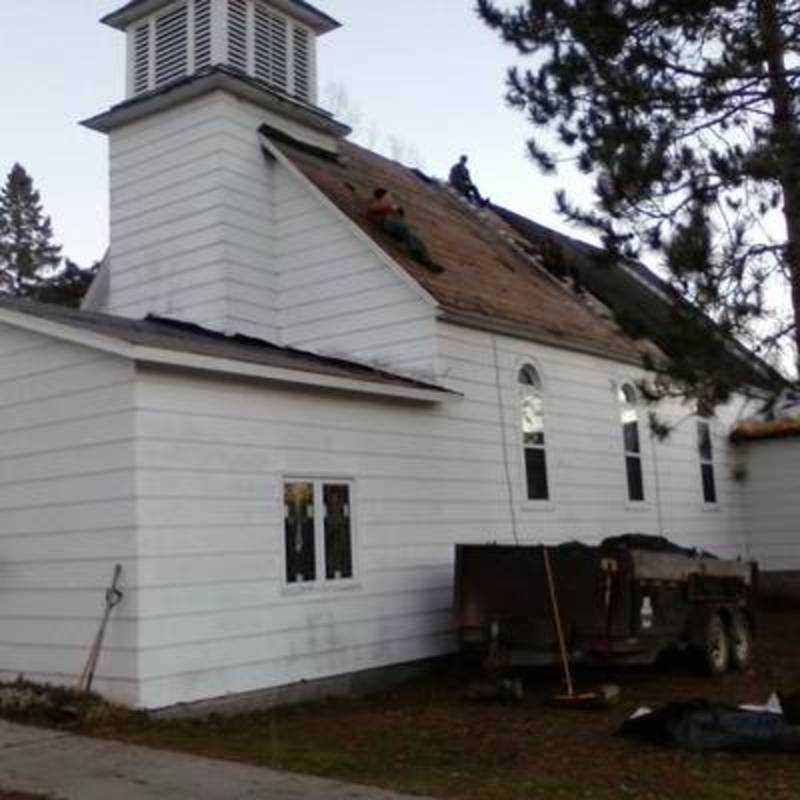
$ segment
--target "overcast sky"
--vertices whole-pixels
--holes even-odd
[[[325,100],[330,84],[345,86],[352,105],[361,110],[363,139],[374,129],[380,134],[379,149],[387,150],[390,135],[416,147],[428,172],[444,177],[460,153],[470,154],[473,177],[486,195],[542,222],[565,227],[553,210],[553,191],[559,179],[544,179],[523,154],[527,127],[521,115],[507,108],[503,99],[505,70],[514,57],[474,15],[473,0],[318,0],[318,7],[343,22],[343,28],[322,38],[320,52],[320,98]],[[0,170],[4,177],[15,161],[21,162],[33,176],[66,255],[86,266],[101,256],[108,242],[107,150],[105,136],[81,128],[77,123],[124,99],[124,35],[98,23],[99,17],[123,4],[122,0],[0,0],[0,72],[3,76],[0,107]]]

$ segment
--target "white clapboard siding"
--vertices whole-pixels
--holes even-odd
[[[123,564],[125,588],[136,586],[136,542],[134,496],[134,374],[129,362],[47,337],[1,324],[0,328],[0,677],[11,678],[21,674],[31,679],[73,685],[82,669],[98,625],[105,592],[116,563]],[[96,688],[113,699],[134,705],[139,703],[135,652],[135,601],[127,596],[109,628],[97,678]]]
[[[259,145],[257,129],[265,120],[265,114],[255,107],[218,92],[116,131],[111,136],[111,257],[113,268],[107,310],[136,318],[151,313],[168,315],[222,330],[234,330],[275,340],[273,257],[270,170]],[[238,317],[239,324],[231,323],[231,315]]]
[[[749,555],[740,487],[733,479],[725,432],[736,408],[724,410],[715,426],[715,462],[719,503],[710,509],[702,501],[694,418],[681,422],[666,444],[652,442],[641,410],[645,504],[628,503],[616,386],[638,377],[636,371],[610,361],[501,337],[496,340],[502,413],[498,403],[498,381],[491,335],[443,324],[438,329],[443,382],[464,394],[464,399],[429,408],[376,402],[366,398],[173,376],[153,370],[139,373],[138,510],[141,547],[139,595],[143,704],[155,706],[306,680],[436,655],[451,647],[449,612],[454,544],[458,542],[508,541],[555,542],[574,537],[593,544],[608,536],[629,532],[660,533],[686,545],[703,547],[725,556]],[[285,476],[344,478],[354,481],[356,584],[337,591],[292,591],[284,588],[282,481]],[[551,501],[539,506],[524,500],[516,380],[520,365],[535,363],[544,384]],[[663,409],[664,417],[679,422],[686,410]]]
[[[764,570],[783,572],[800,572],[800,476],[800,439],[789,438],[749,442],[739,445],[739,465],[743,470],[749,535],[753,555]]]
[[[144,703],[153,706],[281,684],[440,654],[453,645],[449,635],[452,582],[452,544],[459,540],[485,541],[487,528],[505,525],[501,459],[485,452],[486,442],[468,443],[469,427],[427,406],[374,402],[367,398],[185,378],[149,371],[141,373],[138,457],[139,468],[140,586],[147,587],[140,600]],[[282,478],[288,475],[324,475],[354,480],[358,573],[356,586],[342,591],[298,594],[284,589]],[[426,529],[438,544],[392,558],[398,540],[424,540]],[[483,506],[465,511],[465,500],[485,492]],[[475,461],[466,464],[460,442]]]
[[[264,154],[257,130],[265,123],[293,132],[296,123],[278,119],[255,105],[218,91],[118,129],[110,135],[111,174],[110,279],[108,296],[101,310],[137,318],[150,313],[173,317],[228,332],[238,332],[297,347],[346,357],[433,378],[436,368],[436,333],[433,306],[409,280],[396,272],[341,213],[331,208],[301,176]],[[323,136],[305,130],[304,137],[323,146],[330,143]]]
[[[294,346],[335,354],[345,354],[353,358],[397,368],[413,366],[420,371],[434,373],[436,354],[434,308],[411,285],[388,266],[374,249],[356,235],[353,224],[325,203],[287,168],[281,167],[275,171],[275,238],[280,290],[278,317],[283,340]]]
[[[708,548],[723,556],[746,555],[746,531],[742,521],[743,501],[740,485],[732,479],[731,456],[726,434],[740,406],[723,409],[713,426],[718,503],[712,508],[703,503],[694,419],[680,406],[659,409],[664,420],[680,423],[670,438],[662,444],[649,437],[646,408],[639,409],[645,503],[628,502],[617,389],[621,383],[637,380],[637,369],[601,359],[502,337],[496,337],[509,467],[514,491],[513,505],[519,539],[555,541],[572,535],[592,542],[627,531],[666,535],[683,544]],[[491,335],[441,324],[440,359],[449,384],[466,395],[459,412],[469,417],[482,417],[499,441],[502,432],[497,406],[497,373]],[[551,502],[539,504],[525,500],[516,380],[516,373],[525,362],[536,366],[544,385],[545,423]]]

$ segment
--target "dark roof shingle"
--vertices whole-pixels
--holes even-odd
[[[0,298],[0,308],[143,347],[150,347],[283,369],[354,380],[381,385],[441,392],[443,397],[452,393],[442,387],[347,360],[319,355],[306,351],[276,345],[262,339],[241,335],[226,335],[194,324],[150,315],[142,320],[73,309],[55,305],[8,298]]]

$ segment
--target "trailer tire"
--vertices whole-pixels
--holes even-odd
[[[730,667],[737,671],[743,671],[748,668],[752,660],[752,631],[750,623],[744,614],[739,611],[733,611],[728,626],[728,635],[730,647]]]
[[[708,618],[705,627],[701,651],[704,668],[708,675],[712,677],[719,677],[729,669],[731,658],[731,640],[726,626],[719,613],[712,613]]]

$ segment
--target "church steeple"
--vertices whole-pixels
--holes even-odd
[[[237,332],[279,341],[281,328],[278,312],[283,229],[279,218],[286,195],[295,190],[285,169],[264,154],[261,131],[265,129],[335,156],[349,129],[316,105],[316,38],[339,24],[302,0],[134,0],[103,20],[128,36],[128,98],[82,124],[109,135],[110,177],[109,252],[98,283],[84,307],[139,319],[152,312],[227,332]]]
[[[315,105],[317,100],[316,41],[318,36],[339,27],[339,23],[302,0],[135,0],[105,17],[103,22],[126,33],[128,45],[127,90],[128,99],[150,92],[218,65],[226,66],[245,74],[302,103]]]

